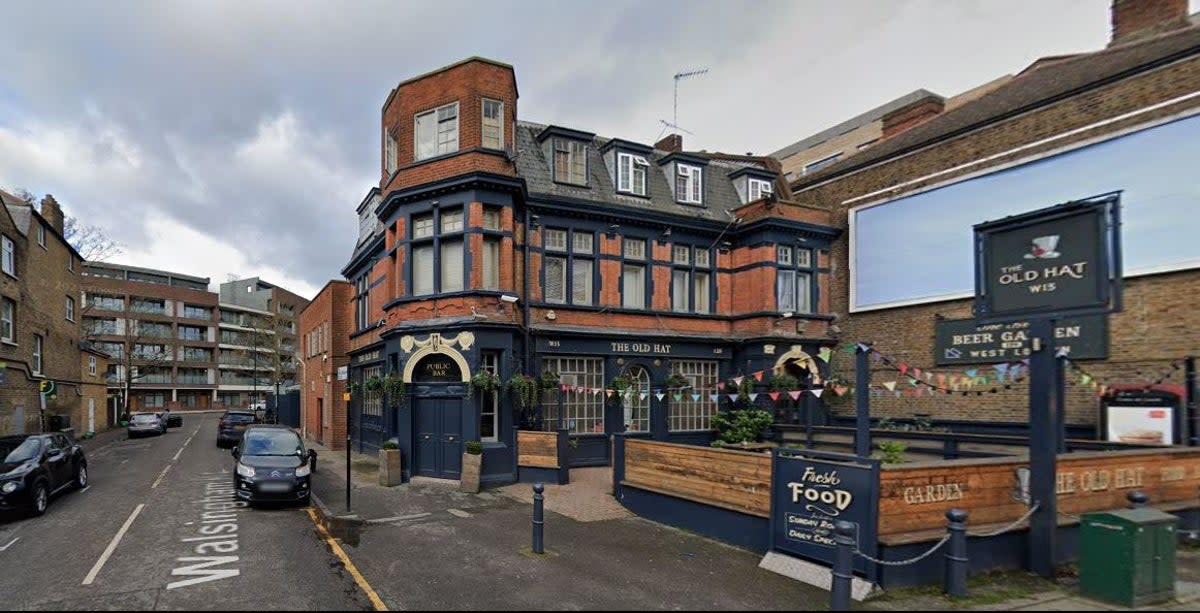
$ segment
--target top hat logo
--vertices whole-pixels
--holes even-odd
[[[1059,235],[1052,235],[1033,238],[1030,252],[1024,255],[1024,259],[1049,259],[1059,257],[1061,254],[1055,250],[1059,239]]]

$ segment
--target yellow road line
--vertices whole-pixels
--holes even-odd
[[[352,576],[359,587],[365,592],[377,611],[388,611],[389,609],[352,562],[348,556],[317,518],[315,510],[310,508],[305,509],[313,522],[333,552],[341,561]]]

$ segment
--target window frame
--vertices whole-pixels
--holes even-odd
[[[385,127],[383,130],[384,134],[384,155],[385,169],[389,177],[397,171],[398,167],[398,148],[399,144],[393,130]]]
[[[815,172],[838,161],[844,152],[838,152],[804,165],[802,170],[802,174],[805,175]]]
[[[461,130],[459,106],[458,100],[416,113],[413,120],[414,132],[414,161],[422,161],[456,153],[461,149]],[[454,129],[455,137],[453,149],[442,151],[441,135],[442,131],[441,127],[443,122],[449,122],[449,119],[444,120],[440,118],[441,111],[450,107],[454,107]],[[432,154],[421,156],[421,141],[420,122],[421,118],[433,115],[432,141]]]
[[[484,97],[481,100],[481,116],[480,145],[482,148],[494,150],[504,150],[505,146],[504,133],[504,102],[500,100]],[[498,145],[494,147],[488,145],[487,140],[488,138],[486,133],[488,128],[493,127],[488,125],[487,108],[489,103],[493,103],[498,106],[498,110],[495,127],[498,135]]]
[[[668,432],[696,432],[712,430],[711,418],[720,411],[718,402],[712,400],[711,395],[717,393],[716,385],[719,381],[720,363],[716,360],[690,359],[671,359],[670,371],[671,375],[679,375],[688,379],[692,390],[691,394],[681,392],[682,398],[678,401],[672,400],[668,409]],[[699,393],[700,400],[693,400],[690,396]]]
[[[710,265],[711,255],[706,248],[697,245],[676,243],[671,246],[671,311],[677,313],[708,314],[713,313],[713,276]],[[699,275],[706,275],[706,295],[701,310],[697,294]],[[681,273],[684,277],[683,286],[686,290],[686,296],[678,297],[676,279]],[[705,264],[698,264],[697,253],[706,253]]]
[[[74,298],[71,296],[65,296],[65,320],[75,323],[76,319],[76,307]]]
[[[816,285],[818,273],[814,263],[814,250],[809,247],[794,247],[790,245],[777,245],[775,268],[776,268],[775,290],[776,296],[776,310],[781,313],[791,312],[802,315],[808,315],[817,313],[816,297]],[[783,306],[781,291],[784,291],[784,275],[790,275],[791,279],[787,283],[791,303],[790,307]],[[801,304],[801,287],[805,288],[803,296],[808,304]]]
[[[6,297],[0,298],[0,341],[11,344],[16,344],[16,302]]]
[[[33,342],[30,367],[32,375],[42,376],[44,366],[43,362],[44,342],[44,337],[37,334],[32,334]]]
[[[409,222],[412,227],[408,244],[407,262],[408,274],[407,294],[411,297],[434,296],[443,293],[445,285],[443,277],[443,243],[458,243],[462,257],[459,268],[460,279],[458,289],[444,290],[453,293],[468,291],[469,273],[467,266],[468,259],[467,246],[467,226],[468,214],[466,205],[455,205],[435,208],[430,212],[410,215]],[[416,250],[431,246],[431,260],[433,277],[431,293],[417,293],[415,280],[419,266],[416,260]],[[415,220],[428,217],[431,219],[430,234],[418,237]],[[458,228],[448,230],[444,228],[446,217],[459,214]]]
[[[480,409],[479,424],[480,441],[485,443],[492,442],[499,442],[499,436],[501,428],[499,401],[499,391],[493,391],[486,395],[482,400]],[[480,370],[491,373],[498,378],[501,378],[500,365],[500,351],[490,350],[481,351]],[[484,436],[484,423],[490,414],[493,436]]]
[[[768,180],[749,177],[747,185],[747,194],[748,202],[754,202],[764,197],[769,194],[774,195],[774,187],[773,182]]]
[[[16,243],[6,235],[0,234],[0,270],[16,279],[16,262],[17,258],[16,251]]]
[[[595,252],[596,239],[595,232],[570,228],[545,228],[543,232],[543,301],[552,304],[583,306],[595,306],[596,302],[597,256]],[[562,299],[552,299],[548,296],[549,264],[550,260],[563,261],[563,271]],[[586,296],[581,299],[576,290],[576,271],[582,266],[586,272]],[[562,234],[562,245],[549,246],[548,238],[551,232]],[[580,245],[580,238],[586,237],[588,246],[586,252]]]
[[[643,197],[647,196],[649,162],[643,155],[617,151],[617,192]],[[622,187],[623,179],[627,179],[627,185]],[[638,179],[640,175],[640,191],[638,187]],[[622,174],[628,169],[628,175]]]
[[[650,268],[651,262],[646,253],[648,240],[640,237],[622,237],[621,252],[621,264],[620,291],[622,308],[637,310],[648,310],[652,294],[650,282]],[[630,306],[626,300],[626,272],[627,267],[638,267],[641,271],[641,294],[642,298],[640,306]],[[630,245],[640,245],[640,255],[630,255]]]
[[[589,170],[588,146],[586,142],[570,138],[560,137],[553,137],[552,142],[552,154],[551,158],[553,181],[559,183],[583,187],[588,187]],[[582,159],[582,173],[579,181],[574,181],[571,176],[576,165],[574,156],[578,153]],[[567,152],[566,176],[560,176],[558,165],[559,152]],[[563,150],[561,146],[567,147]]]
[[[543,404],[552,417],[544,421],[546,429],[566,428],[573,434],[605,433],[606,429],[606,415],[607,399],[605,394],[575,393],[563,396],[562,404],[563,414],[558,413],[557,403],[549,403]],[[603,389],[606,385],[605,377],[606,363],[605,357],[581,355],[552,355],[542,357],[541,362],[543,372],[550,371],[559,374],[560,384],[593,389]],[[598,367],[598,370],[590,370],[589,367]],[[554,393],[563,394],[560,388]]]
[[[702,205],[703,201],[703,166],[681,162],[676,162],[675,181],[676,201],[680,203]],[[680,194],[679,181],[680,177],[688,177],[685,182],[687,194]],[[694,191],[695,199],[691,198]],[[695,183],[693,190],[693,179]]]
[[[97,376],[97,361],[96,356],[92,355],[88,355],[88,374],[93,377]]]

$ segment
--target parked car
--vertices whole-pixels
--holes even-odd
[[[237,497],[250,503],[271,501],[308,503],[310,499],[310,482],[311,468],[315,464],[316,452],[311,450],[306,451],[301,437],[288,426],[257,424],[246,428],[240,441],[231,452],[235,460],[234,484]]]
[[[71,439],[60,433],[0,436],[0,512],[22,511],[37,516],[44,514],[53,495],[73,486],[79,489],[86,487],[88,482],[87,462],[82,449]]]
[[[216,443],[218,447],[225,448],[235,446],[241,438],[244,430],[249,426],[261,422],[252,410],[229,410],[224,413],[218,422],[218,431]]]
[[[160,419],[164,421],[165,428],[179,427],[182,426],[182,416],[170,411],[160,411],[155,413]]]
[[[166,420],[155,413],[133,413],[128,423],[127,430],[128,438],[135,438],[139,436],[154,434],[159,435],[166,432]]]

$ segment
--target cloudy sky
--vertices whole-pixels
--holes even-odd
[[[671,118],[672,75],[682,69],[709,68],[708,74],[680,83],[678,124],[691,131],[686,148],[765,154],[919,87],[947,96],[1020,69],[1038,57],[1102,48],[1109,36],[1108,0],[789,0],[781,2],[407,2],[85,2],[66,10],[51,3],[5,2],[0,13],[8,34],[0,38],[0,186],[54,194],[68,213],[103,229],[126,247],[117,262],[211,277],[214,285],[234,275],[256,275],[310,297],[345,264],[358,231],[354,210],[378,175],[379,110],[390,89],[399,81],[474,54],[515,65],[522,117],[650,143],[662,134],[659,119]]]

